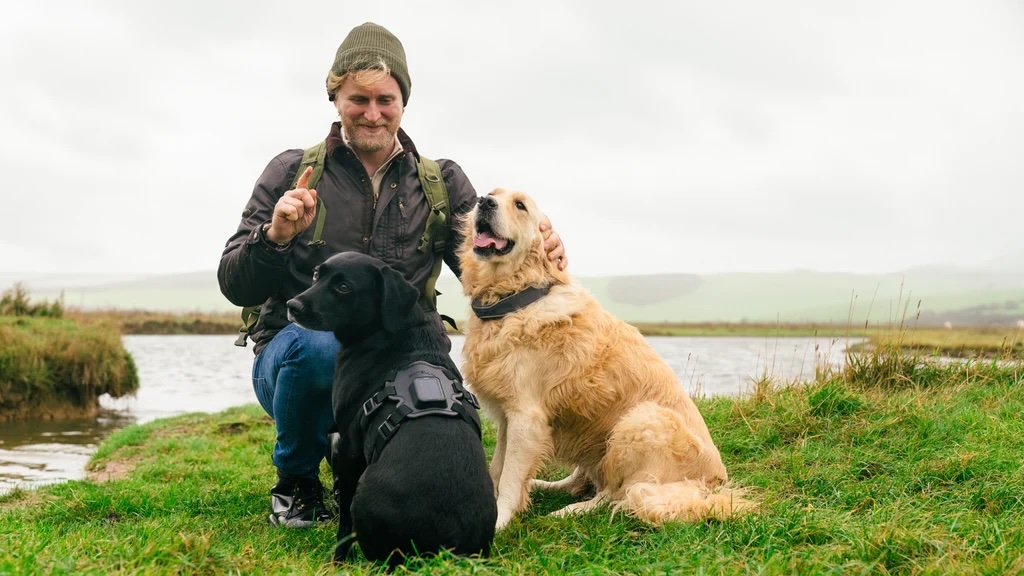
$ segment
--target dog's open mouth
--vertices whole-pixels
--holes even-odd
[[[474,244],[474,253],[485,256],[496,255],[504,255],[511,251],[515,244],[512,240],[496,235],[488,222],[478,219],[475,224],[476,233],[473,238]]]

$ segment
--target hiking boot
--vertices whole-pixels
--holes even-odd
[[[318,479],[287,480],[279,478],[278,482],[271,490],[271,506],[272,512],[269,517],[270,522],[276,526],[280,526],[292,528],[303,528],[312,526],[314,522],[329,522],[332,517],[324,502],[324,488]]]

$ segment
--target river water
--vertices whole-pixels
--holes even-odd
[[[226,408],[256,402],[251,385],[250,372],[253,356],[250,348],[238,348],[233,345],[234,336],[124,336],[124,344],[135,360],[140,375],[140,389],[134,397],[118,399],[101,398],[102,414],[96,419],[62,421],[0,422],[0,494],[15,487],[29,487],[85,477],[84,466],[101,441],[115,429],[188,412],[217,412]],[[855,342],[840,338],[766,337],[649,337],[648,341],[674,370],[685,388],[693,395],[737,395],[746,392],[753,380],[765,374],[784,382],[813,379],[816,366],[842,363],[845,347]],[[454,359],[461,365],[462,336],[452,338]]]

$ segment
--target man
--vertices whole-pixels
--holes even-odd
[[[243,307],[262,305],[259,317],[249,333],[254,343],[253,387],[259,402],[276,423],[277,437],[272,458],[279,478],[271,490],[272,524],[300,528],[330,519],[318,475],[321,460],[328,454],[327,434],[334,428],[331,404],[331,389],[338,344],[332,333],[305,330],[288,322],[285,302],[311,285],[313,268],[334,253],[351,250],[372,254],[398,270],[425,295],[421,305],[432,306],[426,297],[427,281],[434,266],[435,251],[418,249],[431,207],[421,185],[417,168],[418,151],[400,126],[412,87],[402,43],[385,28],[369,22],[353,28],[339,47],[325,87],[340,117],[327,135],[322,177],[314,188],[309,185],[312,169],[307,167],[291,188],[304,151],[291,149],[272,159],[257,182],[236,232],[228,239],[217,273],[222,293],[234,304]],[[452,221],[473,208],[478,196],[460,167],[451,160],[438,160],[448,193]],[[563,268],[568,264],[559,237],[545,221],[545,250]],[[456,254],[461,232],[454,228],[441,258],[457,276],[461,275]],[[327,214],[318,241],[314,241],[318,210]]]

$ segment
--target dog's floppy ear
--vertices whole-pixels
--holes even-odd
[[[406,318],[409,312],[419,299],[419,291],[407,281],[399,272],[388,266],[384,266],[379,269],[381,280],[380,316],[383,327],[387,332],[396,333],[406,327]]]

